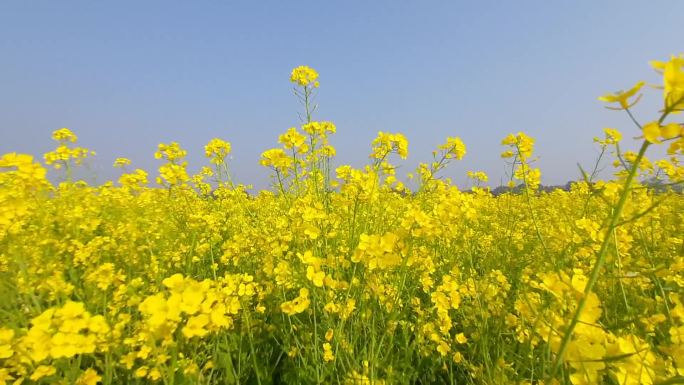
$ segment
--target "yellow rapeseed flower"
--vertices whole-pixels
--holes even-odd
[[[82,373],[76,381],[75,385],[95,385],[101,381],[102,377],[92,368],[88,368]]]
[[[311,86],[316,88],[319,87],[319,83],[317,80],[319,75],[315,70],[307,66],[298,66],[291,71],[290,81],[303,87]]]
[[[330,343],[327,342],[323,344],[323,359],[325,362],[329,362],[334,360],[335,359],[335,355],[333,353],[332,348]]]
[[[131,160],[126,158],[116,158],[114,163],[113,166],[118,168],[122,168],[123,167],[131,164]]]
[[[629,99],[635,95],[643,86],[646,82],[641,81],[637,83],[632,88],[626,91],[618,91],[614,93],[610,93],[599,97],[598,99],[605,102],[610,103],[618,103],[622,109],[627,109],[634,105],[638,100],[638,99],[630,104]]]

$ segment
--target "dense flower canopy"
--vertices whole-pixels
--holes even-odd
[[[458,188],[440,173],[466,156],[466,144],[454,135],[435,148],[432,161],[403,176],[396,164],[409,156],[409,140],[400,133],[380,132],[369,148],[369,164],[363,167],[333,166],[335,124],[312,119],[311,96],[318,86],[318,73],[309,67],[296,67],[290,76],[307,111],[303,122],[278,137],[279,146],[262,152],[260,163],[272,171],[273,188],[255,193],[231,179],[231,143],[216,137],[203,148],[209,164],[191,176],[183,147],[177,142],[159,144],[154,156],[161,163],[152,187],[146,170],[131,169],[132,161],[119,157],[113,165],[121,170],[119,180],[94,187],[77,179],[73,171],[95,154],[77,145],[77,136],[65,127],[54,132],[57,150],[45,154],[45,165],[29,155],[10,153],[0,159],[0,384],[238,384],[618,384],[668,384],[684,375],[684,200],[682,196],[684,140],[681,122],[671,118],[683,107],[682,56],[653,64],[663,75],[664,110],[650,122],[639,126],[642,143],[638,153],[621,148],[623,133],[611,127],[594,140],[601,154],[595,165],[567,190],[539,191],[542,173],[535,165],[535,140],[521,131],[503,138],[503,157],[513,189],[496,197],[485,185],[489,176],[481,171],[466,171],[472,185]],[[628,91],[601,96],[601,100],[627,110],[638,101],[642,81]],[[605,165],[603,157],[613,156],[614,179],[598,181],[595,170]],[[649,147],[666,143],[668,157],[651,162],[645,155]],[[51,166],[62,182],[51,183],[45,166]]]

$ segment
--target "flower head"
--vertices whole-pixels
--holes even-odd
[[[223,163],[226,157],[231,151],[231,144],[228,142],[218,138],[213,138],[205,147],[205,156],[211,159],[211,162],[215,164],[219,164]]]
[[[666,62],[654,61],[650,63],[655,69],[663,74],[663,94],[665,102],[665,108],[675,112],[675,113],[684,109],[684,55],[680,55],[678,56],[672,56],[670,60]]]
[[[126,158],[116,158],[115,162],[114,162],[113,166],[119,168],[123,168],[123,167],[131,164],[131,160]]]
[[[294,83],[299,85],[303,87],[312,86],[315,88],[319,87],[318,77],[318,73],[313,69],[307,66],[298,66],[292,70],[290,80]]]
[[[55,130],[52,134],[52,136],[53,140],[61,142],[70,142],[74,143],[77,141],[77,137],[72,131],[67,128],[60,128],[62,129]]]

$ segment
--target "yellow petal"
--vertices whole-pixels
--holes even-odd
[[[666,139],[671,139],[680,136],[682,129],[679,123],[670,123],[660,128],[660,135]]]
[[[650,122],[643,127],[643,133],[644,137],[648,142],[653,143],[661,143],[658,139],[658,138],[660,134],[660,128],[658,123],[656,122]]]
[[[614,94],[609,94],[611,93],[603,95],[599,97],[598,96],[598,100],[610,103],[615,102],[618,100],[616,95]]]
[[[666,62],[661,61],[657,61],[653,60],[655,61],[650,61],[649,63],[654,69],[662,71],[663,70],[664,70]]]
[[[644,86],[645,82],[643,81],[638,81],[631,89],[624,93],[625,98],[626,97],[630,97],[634,95]]]

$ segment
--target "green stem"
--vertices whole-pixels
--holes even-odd
[[[245,312],[247,324],[248,332],[248,341],[252,358],[254,369],[255,374],[258,385],[261,385],[261,381],[258,364],[257,360],[256,353],[253,342],[253,337],[250,319],[249,312]]]
[[[311,121],[311,112],[309,102],[310,91],[311,92],[307,86],[305,86],[304,89],[304,100],[306,112],[306,119],[307,124],[312,122]]]

